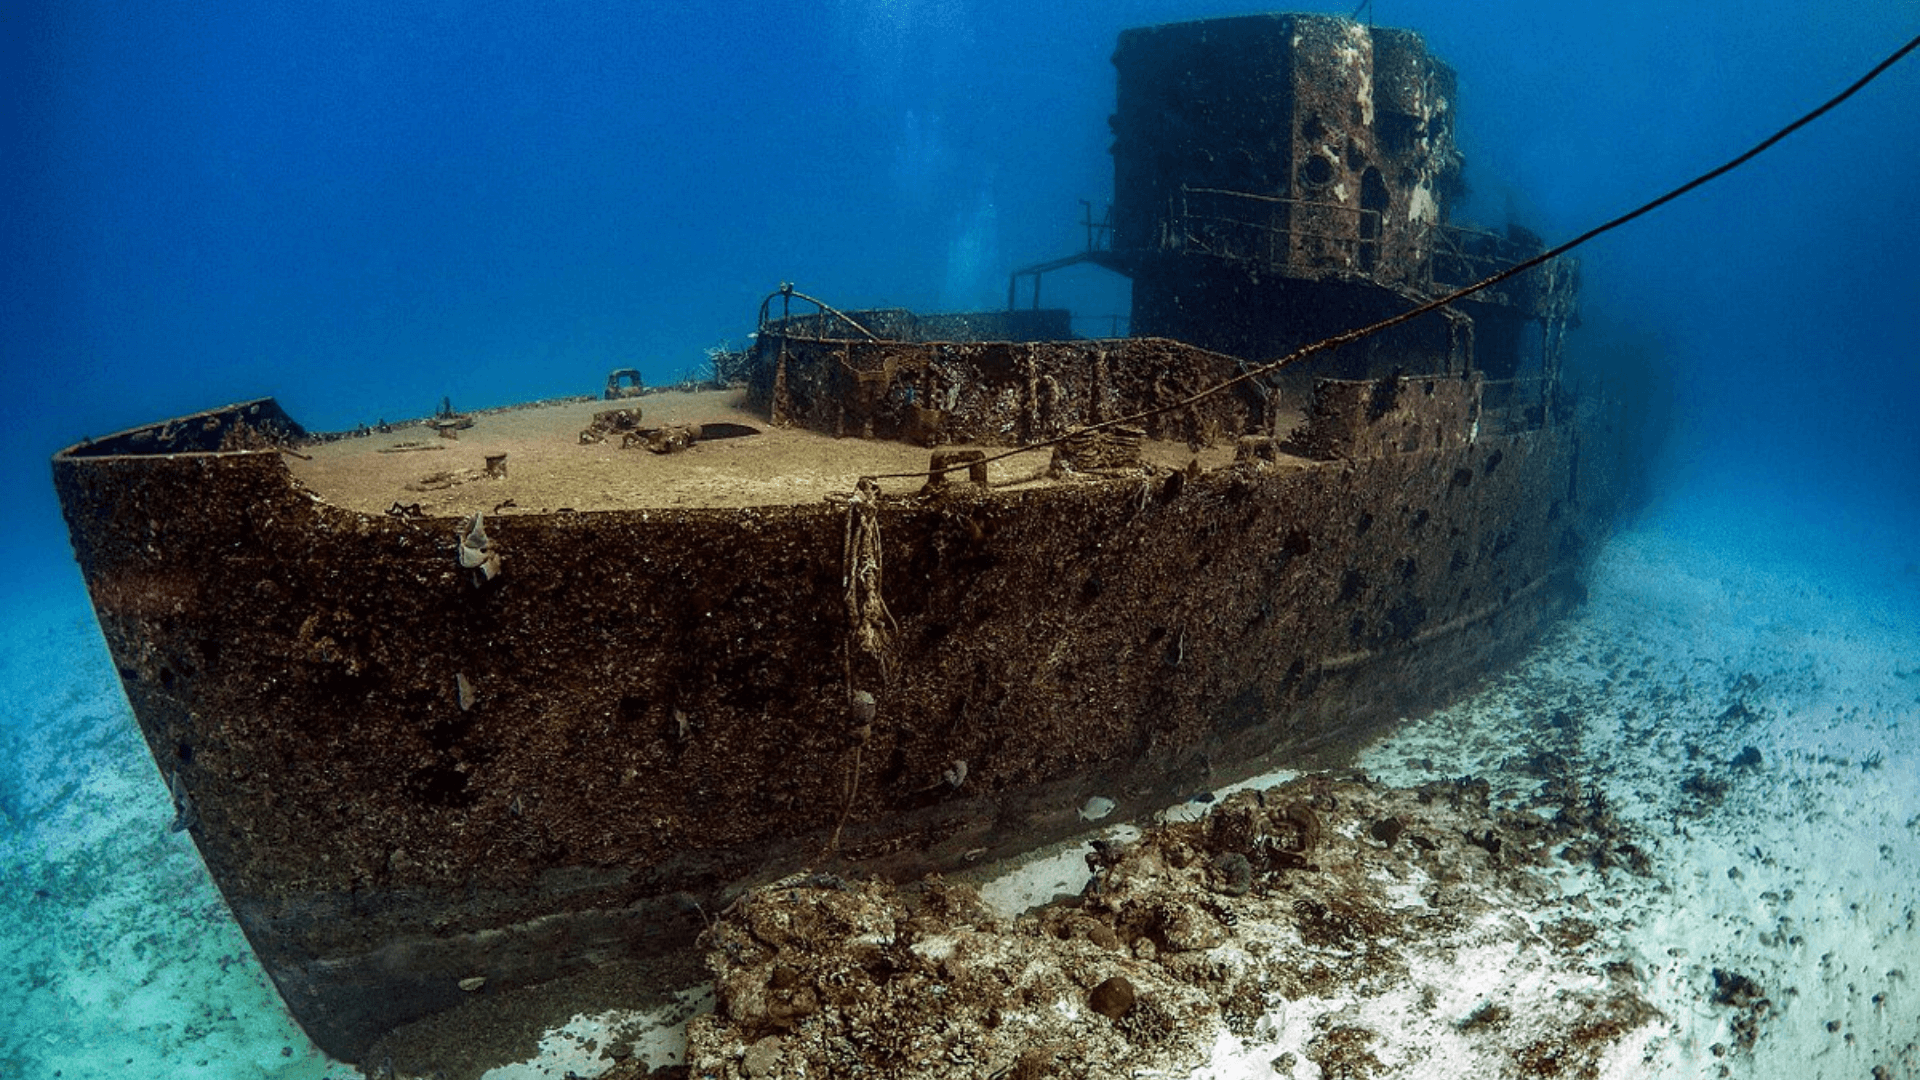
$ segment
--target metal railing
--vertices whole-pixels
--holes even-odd
[[[758,319],[758,336],[828,339],[828,326],[847,326],[872,342],[880,340],[876,334],[846,313],[820,300],[797,291],[791,283],[783,283],[780,288],[763,298]],[[815,305],[815,312],[796,316],[792,315],[791,306],[794,299]],[[780,301],[781,313],[776,317],[771,313],[776,300]],[[911,314],[903,311],[902,315],[911,318]]]
[[[1122,314],[1107,314],[1105,315],[1074,315],[1070,317],[1070,325],[1075,333],[1088,338],[1118,338],[1127,336],[1130,332],[1131,315]]]
[[[1429,225],[1420,243],[1426,252],[1427,280],[1435,286],[1453,289],[1485,279],[1539,253],[1542,249],[1538,243],[1530,244],[1485,230],[1451,225]]]
[[[1252,261],[1274,269],[1374,268],[1378,258],[1368,259],[1369,250],[1377,254],[1384,221],[1379,211],[1289,197],[1182,185],[1170,216],[1162,247],[1234,260]]]
[[[1482,280],[1537,254],[1541,249],[1539,242],[1468,227],[1421,222],[1395,246],[1407,261],[1392,267],[1381,260],[1387,224],[1381,211],[1312,200],[1215,188],[1182,186],[1174,197],[1160,246],[1164,249],[1253,263],[1276,272],[1343,271],[1362,274],[1423,291],[1450,290]],[[1487,298],[1514,304],[1530,290],[1524,278]]]
[[[1082,224],[1086,232],[1086,252],[1112,251],[1113,245],[1113,224],[1112,219],[1113,209],[1111,203],[1107,205],[1103,217],[1097,221],[1092,217],[1092,201],[1081,199],[1080,203],[1083,208],[1083,219]]]
[[[1557,388],[1557,380],[1543,376],[1524,376],[1508,379],[1483,381],[1481,389],[1483,434],[1508,434],[1536,430],[1549,420],[1548,407]]]

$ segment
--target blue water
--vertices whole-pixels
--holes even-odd
[[[200,5],[27,0],[0,19],[0,373],[0,624],[0,830],[13,830],[3,904],[52,904],[92,888],[83,872],[21,845],[29,824],[56,821],[102,772],[127,767],[142,829],[164,827],[164,797],[152,790],[84,604],[48,480],[47,456],[79,437],[266,393],[315,430],[429,412],[445,394],[462,409],[593,390],[619,365],[661,382],[702,368],[708,346],[745,339],[761,296],[785,281],[843,306],[990,307],[1003,303],[1008,268],[1078,250],[1080,199],[1102,207],[1110,192],[1111,48],[1123,27],[1260,9],[1167,0],[1040,5],[1002,0],[812,0],[808,3],[531,5],[481,2]],[[1746,168],[1582,250],[1589,340],[1654,361],[1673,390],[1672,429],[1658,450],[1651,527],[1838,583],[1835,601],[1914,588],[1920,529],[1920,271],[1920,58]],[[1460,130],[1473,200],[1458,216],[1500,226],[1512,214],[1551,242],[1570,236],[1734,155],[1856,77],[1920,29],[1910,1],[1557,4],[1378,0],[1373,20],[1417,29],[1460,76]],[[1,1004],[107,964],[74,925],[72,938],[2,995]],[[1048,280],[1049,297],[1095,317],[1125,312],[1124,288],[1085,267]],[[190,849],[180,837],[138,847],[149,891],[193,887]],[[227,1060],[241,1075],[315,1065],[290,1029]],[[61,1032],[112,1029],[117,1006],[72,999]],[[0,1014],[0,1077],[42,1061]],[[65,1059],[64,1076],[113,1073],[105,1050]],[[1350,2],[1298,8],[1348,15]]]

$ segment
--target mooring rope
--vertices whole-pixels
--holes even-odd
[[[845,691],[855,740],[843,807],[822,857],[837,851],[857,794],[863,749],[875,714],[875,697],[856,685],[854,671],[855,650],[873,657],[883,683],[891,682],[891,643],[897,625],[881,593],[883,563],[878,510],[881,479],[924,478],[977,466],[1060,444],[1069,438],[1113,427],[1132,426],[1155,415],[1189,406],[1231,388],[1288,367],[1312,355],[1349,344],[1453,304],[1573,250],[1741,166],[1854,95],[1920,45],[1920,36],[1916,36],[1847,88],[1735,158],[1626,213],[1484,279],[1386,319],[1309,344],[1275,360],[1244,367],[1237,375],[1180,399],[995,454],[938,469],[862,476],[848,502],[842,563],[849,628],[844,650]],[[879,340],[849,316],[785,285],[778,295],[799,296],[840,317],[873,340]]]
[[[845,597],[850,629],[847,660],[848,692],[855,692],[852,671],[854,648],[870,655],[878,664],[883,682],[890,681],[890,648],[892,632],[897,626],[882,596],[881,585],[883,566],[878,514],[879,487],[872,478],[862,478],[848,503],[843,558]]]
[[[861,480],[921,478],[944,474],[971,465],[982,465],[1024,453],[1049,448],[1071,436],[1115,426],[1137,426],[1139,422],[1162,413],[1189,406],[1238,385],[1269,375],[1317,354],[1352,343],[1453,304],[1565,254],[1676,199],[1740,167],[1847,100],[1920,46],[1920,36],[1916,36],[1843,90],[1736,157],[1639,206],[1554,247],[1467,286],[1370,325],[1319,340],[1276,359],[1251,366],[1232,377],[1177,400],[1082,427],[1075,431],[1010,449],[961,465],[911,472],[873,474]]]
[[[870,734],[877,705],[873,693],[858,686],[854,672],[856,652],[864,652],[875,660],[883,684],[891,681],[891,643],[897,624],[882,596],[883,559],[878,512],[879,488],[874,479],[862,478],[848,503],[843,546],[843,579],[848,626],[843,652],[844,682],[853,752],[844,789],[843,807],[823,855],[837,851],[841,833],[851,813],[858,789],[863,748]]]

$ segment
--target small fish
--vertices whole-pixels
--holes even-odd
[[[176,814],[168,829],[169,833],[176,833],[190,829],[198,824],[198,816],[192,800],[178,774],[174,773],[168,776],[168,786],[176,810]]]
[[[1117,804],[1111,799],[1097,795],[1088,798],[1079,810],[1079,815],[1083,820],[1091,822],[1103,819],[1113,812]]]

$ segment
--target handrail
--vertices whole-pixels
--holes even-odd
[[[1183,250],[1223,258],[1261,261],[1282,270],[1313,259],[1315,247],[1329,247],[1359,261],[1351,269],[1387,286],[1390,279],[1410,283],[1420,290],[1449,289],[1499,273],[1539,253],[1545,247],[1485,229],[1416,220],[1410,241],[1397,248],[1414,256],[1401,270],[1385,269],[1365,257],[1370,250],[1377,255],[1388,241],[1385,215],[1379,210],[1287,196],[1181,185],[1178,204],[1166,222],[1169,231],[1162,243],[1178,242]],[[1287,210],[1261,221],[1256,213],[1238,217],[1231,208],[1236,204],[1267,204]],[[1302,211],[1321,228],[1300,222],[1294,211]],[[1333,232],[1326,227],[1327,217],[1334,217]],[[1505,293],[1492,293],[1501,302],[1507,302]],[[1339,222],[1340,216],[1350,220],[1351,226]]]
[[[759,332],[764,333],[768,330],[771,301],[776,297],[783,298],[783,314],[780,321],[787,322],[791,320],[790,305],[792,299],[797,298],[813,304],[824,314],[831,314],[854,328],[870,341],[879,342],[880,338],[855,319],[821,300],[797,291],[791,283],[782,283],[779,289],[767,295],[763,300],[759,313],[758,326]]]
[[[1384,224],[1384,218],[1379,210],[1288,196],[1272,195],[1218,188],[1189,186],[1183,184],[1180,189],[1182,200],[1181,212],[1175,218],[1201,217],[1210,220],[1223,220],[1274,231],[1292,231],[1277,228],[1269,223],[1249,221],[1245,222],[1216,215],[1194,214],[1185,205],[1185,196],[1194,194],[1220,196],[1250,202],[1265,203],[1350,215],[1358,219],[1356,228],[1371,218],[1376,230],[1375,236],[1368,237],[1358,231],[1352,239],[1363,241],[1378,239],[1380,229]],[[1349,239],[1345,237],[1324,235],[1328,239]]]
[[[1544,250],[1544,243],[1528,244],[1489,230],[1448,224],[1428,223],[1421,239],[1426,249],[1427,275],[1430,282],[1453,285],[1472,282],[1522,262]],[[1433,264],[1441,260],[1451,260],[1467,271],[1463,276],[1438,272]],[[1474,250],[1475,246],[1486,250]]]
[[[1224,258],[1262,259],[1270,266],[1291,266],[1295,261],[1295,244],[1328,245],[1362,260],[1369,246],[1383,242],[1386,220],[1379,210],[1302,198],[1182,184],[1177,208],[1168,217],[1166,243],[1177,234],[1184,248]],[[1243,242],[1249,242],[1255,250],[1236,251],[1232,236],[1205,236],[1209,225],[1245,231]],[[1301,223],[1297,217],[1323,222],[1327,216],[1351,218],[1350,224],[1333,223],[1333,231]],[[1235,215],[1234,206],[1248,206],[1252,220]],[[1263,204],[1274,209],[1252,211],[1252,204]],[[1284,212],[1284,218],[1277,220],[1274,208]]]
[[[1083,219],[1082,224],[1086,231],[1086,252],[1112,251],[1113,226],[1112,219],[1113,209],[1111,203],[1108,204],[1103,218],[1096,222],[1092,216],[1092,201],[1081,199],[1080,203],[1083,208]]]
[[[1254,201],[1279,203],[1340,211],[1356,214],[1377,214],[1378,210],[1350,207],[1340,203],[1332,203],[1279,195],[1271,195],[1228,189],[1192,186],[1183,184],[1180,189],[1184,193],[1192,193],[1222,195]]]

